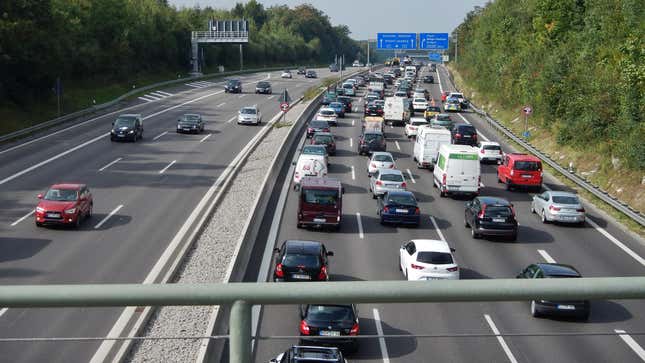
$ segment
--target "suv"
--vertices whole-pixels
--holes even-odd
[[[451,138],[452,144],[463,144],[473,146],[477,146],[477,132],[474,126],[467,124],[455,124],[451,130]]]
[[[263,94],[272,94],[272,88],[270,83],[266,81],[261,81],[257,83],[255,93],[258,94],[262,93]]]
[[[480,196],[465,204],[464,225],[471,228],[471,234],[473,238],[478,238],[483,235],[486,236],[501,236],[506,237],[513,241],[517,239],[518,226],[513,205],[505,199],[494,197]]]
[[[328,265],[328,257],[333,255],[333,251],[327,251],[326,247],[321,242],[313,241],[286,240],[280,248],[275,248],[274,253],[278,254],[276,261],[273,278],[275,282],[296,281],[325,281],[329,280]]]
[[[46,224],[71,225],[78,229],[83,219],[91,217],[93,208],[93,197],[87,186],[83,184],[64,183],[52,185],[48,190],[45,195],[39,194],[38,197],[39,201],[35,211],[35,222],[36,226],[40,227]]]
[[[541,190],[543,175],[541,160],[535,156],[519,153],[504,154],[502,162],[497,169],[497,176],[498,182],[506,184],[506,189],[510,190],[514,187],[523,187],[532,188],[537,191]]]
[[[374,151],[386,151],[386,142],[384,136],[382,132],[374,131],[366,131],[368,132],[363,132],[359,138],[358,147],[359,155],[367,154],[368,155]]]
[[[122,114],[112,124],[112,128],[110,134],[110,141],[125,140],[129,140],[135,142],[139,139],[143,139],[143,120],[141,114]]]
[[[242,84],[240,80],[238,79],[228,79],[224,87],[225,93],[242,93]]]
[[[332,347],[304,346],[294,346],[270,361],[270,363],[323,363],[321,362],[330,363],[347,363],[343,356],[342,352],[338,348]]]

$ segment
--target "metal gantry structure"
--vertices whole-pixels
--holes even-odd
[[[192,75],[201,75],[201,70],[199,56],[199,44],[239,44],[240,58],[240,70],[243,70],[243,44],[248,43],[249,31],[249,22],[243,19],[241,20],[227,20],[223,21],[213,20],[209,20],[207,31],[192,31],[191,36],[191,40],[192,56],[191,60],[192,66]]]

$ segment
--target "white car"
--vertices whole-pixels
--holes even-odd
[[[418,97],[420,98],[414,98],[412,103],[414,111],[419,111],[424,112],[428,106],[428,103],[426,99],[424,98]]]
[[[407,137],[410,138],[415,137],[417,136],[418,128],[421,126],[425,125],[429,125],[428,121],[425,118],[421,117],[411,117],[409,123],[406,124],[404,132]]]
[[[393,156],[388,152],[373,152],[371,156],[367,162],[367,172],[369,177],[373,173],[378,169],[395,169],[395,162]]]
[[[292,77],[292,73],[288,70],[286,70],[282,72],[281,77],[282,78],[287,78],[291,79]]]
[[[440,279],[459,280],[459,267],[452,253],[454,249],[450,248],[447,242],[441,240],[417,239],[404,243],[399,250],[399,267],[403,274],[409,281],[422,280],[436,280]]]
[[[238,117],[237,124],[251,124],[258,125],[262,122],[262,117],[261,113],[256,106],[252,106],[248,107],[243,107],[238,113]]]
[[[503,155],[500,144],[496,142],[483,141],[479,143],[479,150],[478,155],[480,162],[490,161],[501,162]]]
[[[334,110],[335,109],[325,107],[320,109],[318,113],[316,115],[314,119],[327,121],[330,125],[336,126],[337,124],[337,116]]]

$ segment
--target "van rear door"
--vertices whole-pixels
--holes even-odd
[[[307,224],[326,225],[338,225],[342,211],[342,198],[340,190],[328,188],[302,187],[301,194],[299,222]]]
[[[479,187],[480,166],[477,153],[450,153],[447,168],[447,186],[459,186],[459,191],[470,192],[477,192]]]

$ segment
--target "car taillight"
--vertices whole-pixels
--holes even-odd
[[[386,206],[383,208],[383,212],[388,213],[389,212],[389,208],[390,207]]]
[[[312,128],[308,128],[308,132],[311,132],[309,133],[314,132],[314,129]]]
[[[484,205],[481,210],[478,214],[478,218],[483,218],[485,214],[485,212],[486,206]]]
[[[420,214],[420,210],[417,206],[415,209],[415,214],[418,215]]]
[[[461,136],[461,134],[457,133],[455,135],[456,138],[460,138]]]
[[[401,185],[402,188],[406,188],[407,186],[406,182],[402,182]]]
[[[516,215],[514,207],[511,207],[511,213],[514,218]]]
[[[305,335],[309,335],[310,333],[310,329],[308,325],[305,320],[302,320],[300,324],[300,330],[301,334]]]
[[[442,175],[442,183],[445,187],[446,184],[447,176],[444,172]]]
[[[323,132],[329,132],[330,131],[329,128],[325,128],[324,127]]]
[[[459,270],[459,267],[455,266],[456,267],[450,267],[446,269],[449,272],[454,272]]]
[[[579,208],[575,210],[578,212],[585,213],[585,209],[583,208]]]
[[[323,266],[321,268],[320,274],[319,272],[318,279],[321,280],[325,280],[327,277],[327,273],[326,268],[327,267]]]
[[[351,329],[349,335],[351,335],[355,336],[359,334],[359,327],[358,323],[354,323],[354,324]]]
[[[472,135],[473,139],[476,140],[477,138],[477,134],[476,133]]]
[[[382,181],[378,180],[377,180],[375,184],[379,186],[383,185]]]
[[[411,264],[411,268],[419,270],[423,269],[424,267],[419,265],[413,264]]]
[[[279,277],[284,277],[284,273],[282,269],[283,265],[280,263],[279,262],[276,266],[275,271],[276,276]]]
[[[514,171],[515,170],[511,169],[510,174],[510,176],[514,176]]]
[[[481,149],[480,152],[481,154],[485,154],[485,153],[484,149]]]
[[[561,208],[553,206],[552,204],[550,207],[549,205],[549,210],[554,211],[560,211],[561,209]]]

